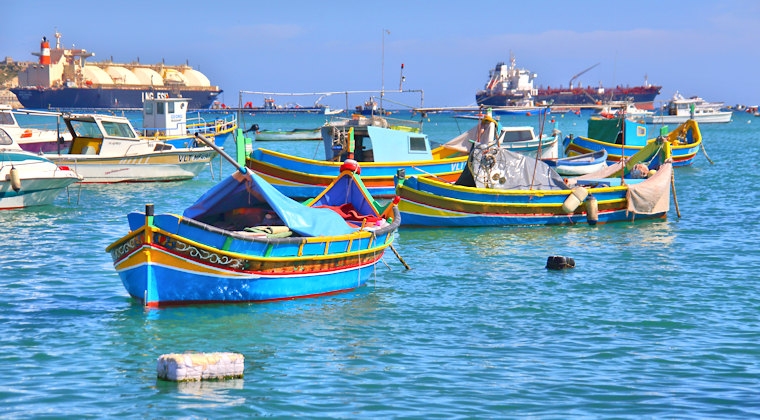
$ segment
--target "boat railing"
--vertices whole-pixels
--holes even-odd
[[[422,132],[423,123],[420,121],[398,118],[394,118],[386,116],[368,116],[355,114],[350,117],[344,117],[338,116],[331,118],[327,125],[351,127],[360,126],[366,126],[371,125],[385,128],[389,128],[414,132]]]
[[[212,134],[230,131],[237,127],[237,115],[233,113],[223,118],[217,118],[212,121],[208,121],[199,115],[188,120],[186,125],[188,133],[193,134],[197,133],[206,134]]]
[[[234,113],[223,118],[217,118],[213,120],[207,120],[199,115],[186,121],[186,133],[178,135],[166,135],[167,128],[158,128],[144,127],[141,134],[145,137],[158,140],[165,140],[188,135],[192,136],[196,133],[207,135],[214,135],[229,132],[237,128],[237,117]],[[174,129],[178,132],[179,125]]]

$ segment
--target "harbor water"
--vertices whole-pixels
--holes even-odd
[[[52,206],[0,213],[0,280],[0,418],[109,417],[153,418],[294,417],[335,418],[744,418],[760,416],[760,251],[758,245],[760,196],[751,181],[760,160],[760,118],[737,112],[730,124],[702,124],[705,149],[713,165],[701,151],[691,167],[675,168],[677,208],[672,201],[667,220],[588,226],[436,229],[401,227],[394,246],[412,270],[407,270],[389,251],[364,289],[325,297],[267,303],[189,306],[148,311],[128,296],[104,248],[128,231],[126,214],[153,203],[157,212],[179,213],[234,168],[218,160],[195,180],[174,183],[71,186]],[[176,383],[157,380],[156,365],[159,355],[186,351],[242,353],[245,357],[244,379],[215,382]],[[258,124],[261,129],[311,128],[325,122],[324,114],[246,114],[240,125]],[[453,119],[451,114],[430,114],[423,130],[440,143],[471,127],[473,121]],[[268,142],[254,145],[308,157],[323,157],[319,142]],[[563,134],[585,135],[587,114],[554,116]],[[548,256],[572,256],[577,267],[560,272],[544,269]],[[501,123],[538,126],[538,117],[503,116]],[[224,148],[235,150],[231,139]]]

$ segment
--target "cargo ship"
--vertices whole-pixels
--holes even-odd
[[[598,87],[588,86],[584,87],[574,81],[579,77],[599,64],[598,63],[573,76],[570,80],[569,87],[545,88],[541,87],[535,88],[534,81],[537,75],[527,70],[517,68],[514,57],[510,55],[510,65],[500,62],[489,73],[489,80],[483,89],[476,92],[476,100],[479,106],[505,107],[532,102],[536,105],[561,105],[565,106],[596,105],[616,101],[633,102],[638,109],[654,110],[654,100],[661,90],[662,86],[650,85],[646,79],[644,85],[631,87],[627,86],[617,86],[613,88],[603,87],[601,83]]]
[[[51,50],[47,37],[43,37],[39,53],[31,53],[39,58],[39,62],[31,64],[18,73],[18,87],[10,88],[24,108],[41,109],[99,108],[142,109],[144,99],[189,98],[189,109],[208,109],[222,91],[218,86],[213,86],[205,75],[187,65],[171,66],[163,64],[152,65],[139,63],[119,64],[110,61],[87,63],[86,59],[96,55],[83,49],[66,49],[61,46],[61,33],[55,32],[56,44]]]

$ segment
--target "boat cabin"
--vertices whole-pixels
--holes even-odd
[[[588,138],[612,144],[623,144],[624,140],[626,145],[633,146],[645,146],[648,141],[647,125],[624,118],[590,118],[588,121]]]
[[[140,140],[139,136],[127,118],[114,116],[94,114],[85,114],[81,115],[72,115],[64,116],[64,121],[73,138],[68,154],[96,155],[101,154],[105,139],[132,140],[136,142]]]
[[[428,137],[417,129],[409,126],[391,126],[387,119],[379,117],[355,117],[341,123],[331,124],[322,127],[321,132],[327,161],[343,161],[350,158],[360,162],[403,162],[429,160],[433,158]]]
[[[189,102],[188,98],[161,98],[149,99],[145,98],[143,106],[143,130],[145,136],[178,136],[187,134],[187,119],[186,115]]]
[[[519,142],[526,142],[536,140],[533,127],[529,126],[506,126],[501,128],[501,131],[499,135],[499,142],[503,144],[507,144]]]

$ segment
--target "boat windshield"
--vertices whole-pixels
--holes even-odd
[[[71,119],[70,123],[75,135],[78,137],[99,138],[103,137],[98,126],[96,122],[92,121],[72,120]]]
[[[134,133],[130,128],[129,124],[125,123],[109,121],[103,121],[102,124],[108,136],[134,138],[136,137]]]
[[[13,144],[13,141],[9,134],[4,130],[0,128],[0,145],[4,146]]]
[[[15,122],[12,114],[8,112],[0,112],[0,125],[15,125]]]

